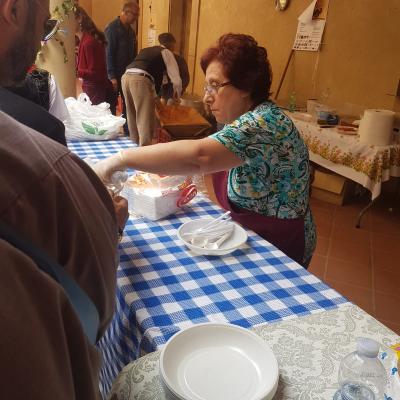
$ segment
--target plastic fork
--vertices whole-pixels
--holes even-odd
[[[205,239],[206,238],[211,240],[217,238],[218,238],[227,233],[232,231],[234,226],[232,223],[225,221],[223,222],[227,222],[224,226],[220,226],[213,228],[210,229],[203,232],[198,232],[196,231],[184,233],[182,236],[186,238],[188,240],[192,240],[192,242],[194,238],[201,238]]]
[[[219,222],[227,221],[231,219],[231,218],[224,220],[225,217],[229,216],[231,212],[229,211],[208,223],[204,226],[200,228],[193,232],[196,233],[203,232],[212,227],[214,227],[214,225],[218,225]],[[224,221],[221,221],[222,219]]]

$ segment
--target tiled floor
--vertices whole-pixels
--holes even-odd
[[[367,199],[352,200],[349,204],[342,206],[336,206],[311,198],[311,206],[317,227],[318,237],[317,248],[311,263],[309,270],[342,294],[400,335],[400,199],[392,193],[386,193],[365,215],[362,220],[360,229],[354,228],[356,217],[363,206],[367,203]]]

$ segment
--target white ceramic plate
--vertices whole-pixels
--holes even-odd
[[[160,375],[169,399],[188,400],[269,400],[273,398],[277,388],[279,376],[278,363],[270,347],[258,336],[247,329],[230,324],[206,323],[193,326],[179,332],[170,338],[162,350],[160,357]]]
[[[200,219],[192,220],[182,224],[178,229],[177,233],[180,240],[194,253],[200,255],[212,255],[216,256],[225,255],[230,253],[234,251],[246,242],[248,236],[246,230],[242,228],[238,223],[232,222],[234,225],[234,229],[231,236],[224,242],[221,245],[218,249],[206,249],[192,244],[184,238],[184,234],[190,233],[212,221],[212,218],[204,218]]]

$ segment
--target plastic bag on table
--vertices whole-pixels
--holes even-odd
[[[77,99],[70,97],[65,100],[70,116],[64,123],[66,130],[66,135],[67,139],[78,140],[107,140],[114,139],[118,134],[120,129],[125,123],[125,119],[121,117],[113,116],[109,108],[109,104],[104,102],[97,105],[92,104],[87,94],[81,93]]]

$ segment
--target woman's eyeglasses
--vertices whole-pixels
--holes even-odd
[[[204,92],[208,93],[210,95],[214,96],[218,94],[219,89],[225,86],[233,84],[229,81],[223,83],[217,84],[219,83],[205,84],[204,87]]]

